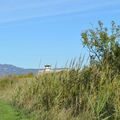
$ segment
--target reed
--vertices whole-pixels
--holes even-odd
[[[28,112],[29,113],[33,114],[38,120],[71,120],[88,120],[86,119],[93,120],[119,120],[120,118],[120,75],[116,73],[111,78],[111,74],[114,72],[108,67],[110,66],[100,66],[102,67],[94,66],[90,66],[86,67],[76,66],[77,65],[81,65],[73,61],[70,66],[69,69],[59,72],[45,73],[36,78],[35,76],[31,81],[26,81],[26,83],[21,85],[15,89],[12,99],[12,103],[16,106],[21,109],[21,108]]]

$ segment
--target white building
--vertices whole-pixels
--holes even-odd
[[[58,72],[65,70],[65,68],[56,68],[52,69],[51,65],[46,65],[43,67],[45,68],[38,71],[38,75],[42,74],[43,73]]]
[[[51,72],[51,65],[45,65],[44,68],[45,66],[44,71],[45,72]]]
[[[46,65],[45,64],[44,69],[40,69],[38,72],[38,76],[39,75],[42,73],[47,73],[52,71],[51,66],[52,65]]]

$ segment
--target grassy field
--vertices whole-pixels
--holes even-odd
[[[17,108],[18,110],[22,110],[25,115],[29,115],[34,116],[34,120],[119,120],[120,118],[120,76],[118,73],[114,74],[112,70],[108,68],[103,66],[103,67],[99,69],[95,66],[90,67],[78,68],[74,67],[64,71],[58,72],[48,73],[42,74],[36,77],[35,76],[27,77],[19,77],[14,76],[7,78],[7,77],[0,80],[0,97],[2,100],[0,103],[0,110],[1,116],[1,120],[7,120],[8,118],[14,120],[18,117],[18,120],[21,120],[20,116],[15,116],[17,115],[13,108]],[[10,103],[11,103],[12,107],[2,101],[5,100]]]
[[[18,84],[20,87],[21,83],[25,83],[23,81],[27,78],[23,75],[24,76],[8,76],[0,78],[0,120],[33,120],[32,117],[30,119],[29,114],[25,115],[25,112],[22,111],[22,109],[18,109],[14,106],[12,104],[12,99],[13,93],[15,89],[16,87],[17,89]],[[26,77],[30,79],[30,77],[28,76]]]
[[[16,113],[13,108],[9,105],[5,103],[2,101],[0,101],[0,120],[16,120],[17,118]]]
[[[19,112],[15,110],[16,109],[12,107],[14,106],[12,106],[6,102],[5,102],[1,100],[0,101],[0,120],[30,120],[30,118],[28,118],[23,115]],[[32,120],[32,119],[31,118],[31,120]]]

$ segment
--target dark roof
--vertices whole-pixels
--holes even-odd
[[[45,65],[45,67],[51,67],[51,65]]]

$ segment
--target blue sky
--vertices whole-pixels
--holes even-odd
[[[84,55],[88,52],[82,47],[80,39],[80,33],[86,29],[91,27],[91,22],[96,28],[97,21],[102,20],[108,27],[111,21],[113,20],[120,24],[120,0],[58,0],[18,0],[0,0],[0,63],[3,64],[14,64],[14,65],[26,68],[38,68],[41,62],[41,68],[45,64],[52,64],[53,66],[57,63],[58,66],[64,66],[67,60],[69,60],[75,57],[79,57],[80,54]]]

